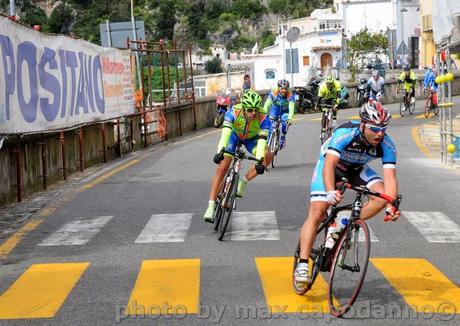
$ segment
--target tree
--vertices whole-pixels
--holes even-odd
[[[267,8],[261,4],[259,0],[234,0],[232,7],[232,12],[238,17],[243,19],[247,19],[255,22],[259,20],[261,16],[267,12]]]
[[[205,64],[204,68],[206,72],[210,74],[221,73],[223,72],[222,65],[222,61],[220,58],[216,57],[214,57],[214,58],[205,62]]]
[[[61,34],[69,34],[71,31],[74,19],[73,12],[72,8],[64,2],[62,2],[53,10],[49,18],[47,27],[47,31],[52,33]]]
[[[352,58],[356,52],[363,51],[375,51],[375,50],[388,48],[388,39],[384,34],[380,33],[370,33],[368,29],[366,27],[356,34],[352,36],[351,40],[348,42],[349,54]]]
[[[260,48],[262,49],[270,46],[274,44],[276,40],[276,35],[271,32],[270,30],[266,30],[262,33],[260,41]]]

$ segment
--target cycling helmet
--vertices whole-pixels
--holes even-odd
[[[371,102],[366,103],[361,106],[359,114],[362,121],[371,122],[377,125],[387,126],[391,118],[391,113],[378,102],[371,101]]]
[[[378,70],[374,70],[372,73],[373,78],[374,77],[378,77],[379,75],[379,71]]]
[[[259,94],[255,91],[251,90],[247,90],[243,95],[241,101],[242,107],[245,111],[248,108],[260,108],[262,101],[262,100]]]
[[[288,89],[290,86],[290,84],[288,80],[282,79],[280,80],[279,80],[277,84],[279,88],[281,88]]]
[[[405,72],[410,71],[410,66],[409,65],[405,65],[403,69]]]
[[[328,75],[325,79],[326,84],[329,84],[334,83],[334,77],[333,79],[332,75]]]

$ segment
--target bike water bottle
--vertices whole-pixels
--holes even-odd
[[[334,235],[339,229],[338,225],[336,221],[334,221],[329,227],[327,231],[326,237],[325,248],[332,249],[335,243],[335,240]]]

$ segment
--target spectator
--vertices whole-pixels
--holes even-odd
[[[252,87],[250,78],[251,77],[247,74],[244,75],[244,80],[242,88],[243,92],[243,93],[248,90],[252,89]]]

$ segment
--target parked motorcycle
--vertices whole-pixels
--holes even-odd
[[[225,114],[231,104],[231,101],[230,94],[228,94],[223,95],[218,95],[216,99],[217,113],[217,114],[214,120],[214,127],[217,128],[221,127],[223,123]]]
[[[315,110],[315,105],[317,100],[318,90],[319,86],[322,80],[318,78],[310,81],[306,87],[295,87],[295,91],[298,96],[298,113],[313,113]]]
[[[363,78],[361,78],[357,87],[357,98],[358,106],[361,107],[367,100],[367,80]]]

